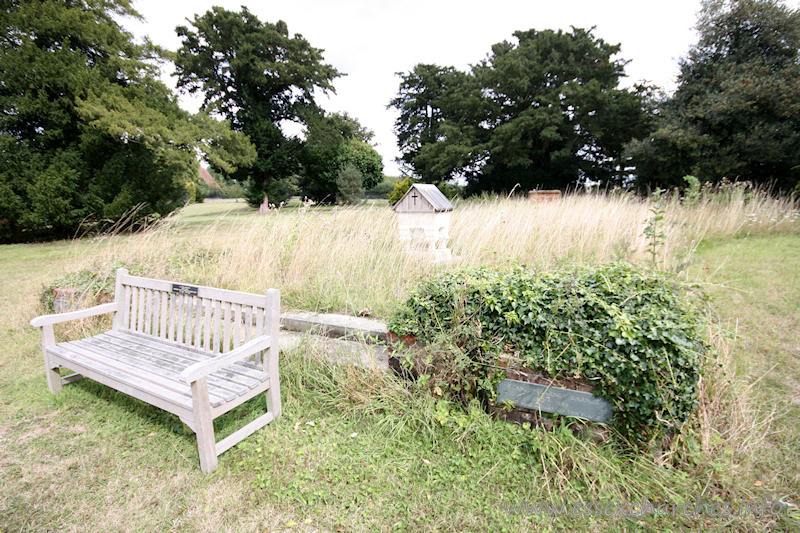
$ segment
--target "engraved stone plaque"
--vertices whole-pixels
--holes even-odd
[[[505,379],[498,386],[497,403],[512,402],[515,407],[520,407],[567,416],[579,417],[590,421],[606,423],[613,414],[613,408],[610,403],[588,392],[572,390],[515,380]]]

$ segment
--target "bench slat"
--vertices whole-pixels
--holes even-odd
[[[130,297],[128,317],[125,323],[125,327],[132,330],[135,330],[136,305],[137,303],[137,294],[138,288],[134,287],[129,287],[128,290]]]
[[[175,311],[176,299],[174,294],[168,294],[166,298],[167,298],[167,312],[166,314],[167,326],[165,334],[164,339],[169,340],[174,340],[175,324]]]
[[[222,323],[223,333],[223,342],[221,347],[220,352],[223,353],[230,350],[231,348],[230,340],[231,338],[230,330],[231,326],[231,302],[223,302],[224,315]]]
[[[221,339],[221,333],[222,313],[221,315],[222,306],[221,301],[217,300],[214,303],[214,334],[212,350],[215,353],[220,353]]]
[[[195,348],[201,348],[202,333],[203,335],[202,323],[203,315],[205,312],[205,299],[197,298],[197,302],[194,323],[194,339],[193,344]]]
[[[185,325],[184,320],[186,313],[186,304],[187,297],[183,295],[177,295],[177,305],[176,310],[177,326],[176,335],[174,340],[179,343],[183,343],[185,332]]]
[[[253,307],[248,305],[245,309],[244,335],[244,343],[249,342],[252,338],[253,312]]]
[[[161,293],[160,304],[161,304],[159,334],[157,338],[166,339],[167,335],[167,324],[168,314],[169,295],[165,293]]]
[[[202,307],[202,299],[195,297],[193,298],[195,305],[194,307],[195,311],[192,317],[193,325],[192,327],[193,331],[191,340],[187,343],[197,348],[200,348],[198,341],[202,334],[201,327],[201,321],[203,308]]]
[[[165,351],[122,341],[110,337],[96,336],[91,342],[98,346],[102,346],[111,351],[117,351],[122,353],[126,356],[140,360],[144,363],[153,365],[165,371],[170,379],[181,380],[179,375],[184,369],[193,364],[209,360],[208,358],[196,360],[178,356]],[[240,395],[257,385],[260,381],[240,374],[232,373],[227,367],[209,376],[209,385],[223,389],[236,395]]]
[[[205,351],[210,351],[211,345],[211,320],[213,309],[213,302],[209,300],[204,300],[205,304],[204,306],[205,312],[203,329],[204,333],[203,342],[203,347]]]
[[[73,363],[64,365],[91,379],[158,407],[180,416],[191,416],[192,398],[188,395],[182,395],[158,386],[149,381],[141,379],[115,367],[96,357],[66,349],[57,345],[48,347],[48,352],[67,363]]]
[[[255,308],[256,318],[256,330],[255,335],[261,335],[269,333],[265,327],[265,320],[266,310],[263,309]],[[258,368],[263,368],[263,362],[264,358],[262,354],[258,354],[255,359],[255,363],[260,367]]]
[[[152,291],[145,291],[145,309],[143,327],[142,332],[146,334],[151,334],[152,310],[153,300],[154,296]]]
[[[175,377],[175,373],[155,363],[149,363],[117,349],[112,349],[108,346],[93,343],[90,338],[56,345],[63,349],[100,362],[108,366],[124,372],[141,380],[149,382],[156,386],[180,395],[184,395],[190,398],[190,389],[186,383],[182,383]],[[238,394],[232,393],[222,394],[218,391],[210,395],[213,403],[218,405],[235,398]]]
[[[136,331],[142,332],[144,329],[144,310],[146,303],[146,291],[143,289],[139,289],[138,294],[138,303],[137,312]]]
[[[131,308],[129,329],[136,330],[137,319],[138,315],[139,293],[140,289],[132,286],[131,295]]]
[[[129,348],[113,344],[105,340],[96,337],[64,344],[67,346],[73,346],[92,351],[100,356],[109,358],[134,367],[144,370],[144,375],[153,375],[170,381],[172,385],[161,383],[166,387],[174,388],[178,392],[187,392],[186,384],[180,380],[179,374],[188,365],[177,361],[171,360],[163,354],[152,353],[148,354]],[[252,388],[227,381],[216,377],[209,380],[209,391],[212,396],[216,396],[220,403],[231,400],[245,393]]]
[[[238,348],[241,344],[242,317],[242,306],[238,304],[234,304],[234,319],[233,328],[234,342],[233,349]]]
[[[169,341],[165,342],[161,342],[140,334],[132,332],[114,331],[110,331],[101,335],[115,338],[124,343],[130,343],[141,346],[159,350],[169,353],[177,357],[182,357],[193,362],[199,362],[207,360],[215,355],[211,354],[193,348],[175,344]],[[261,381],[268,379],[268,375],[259,367],[253,363],[244,360],[225,367],[224,369],[234,374],[239,374],[255,381]]]
[[[93,342],[99,343],[106,342],[109,350],[121,350],[128,356],[139,359],[145,363],[155,365],[168,371],[171,379],[181,380],[180,373],[188,367],[199,362],[207,361],[210,359],[196,359],[182,358],[171,353],[112,338],[106,337]],[[255,379],[251,376],[244,375],[233,370],[233,365],[229,365],[209,375],[209,386],[215,390],[219,389],[219,396],[229,397],[229,395],[240,396],[260,384],[264,380]]]
[[[155,337],[159,337],[159,326],[160,322],[159,318],[160,312],[160,300],[162,293],[157,291],[153,293],[152,312],[152,330],[148,332],[150,334]]]
[[[185,334],[182,342],[188,346],[192,346],[193,324],[194,324],[193,315],[195,308],[195,302],[196,298],[192,296],[187,296],[186,298],[185,327]]]

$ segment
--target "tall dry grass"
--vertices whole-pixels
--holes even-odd
[[[281,289],[284,308],[337,311],[388,316],[422,277],[437,270],[469,265],[500,265],[515,261],[545,268],[562,261],[597,262],[618,259],[649,262],[644,230],[652,216],[653,201],[628,194],[571,194],[554,203],[532,204],[523,199],[487,198],[459,202],[453,214],[449,244],[455,258],[450,264],[435,264],[426,258],[407,253],[398,242],[395,214],[386,206],[289,211],[219,217],[209,223],[192,225],[180,214],[140,234],[99,236],[74,242],[72,253],[57,256],[71,270],[98,264],[108,271],[117,260],[131,263],[135,274],[257,292],[273,286]],[[730,499],[731,494],[747,495],[759,463],[751,458],[768,453],[769,438],[775,430],[775,414],[754,400],[752,378],[733,373],[731,339],[713,326],[708,334],[718,354],[699,385],[700,410],[671,448],[654,457],[621,455],[560,434],[541,439],[537,449],[543,466],[539,481],[554,494],[571,494],[578,498],[603,496],[624,500],[643,494],[660,494],[674,502],[693,492],[700,482],[711,496]],[[797,204],[755,191],[735,188],[727,191],[707,191],[689,201],[671,195],[664,199],[663,240],[657,251],[663,268],[678,269],[702,240],[742,235],[800,231]],[[395,382],[347,367],[329,388],[350,401],[346,418],[381,410],[388,413],[383,423],[391,441],[417,443],[403,436],[402,425],[412,416],[417,428],[442,426],[428,411],[396,416],[421,402],[400,404],[404,390],[391,394]],[[282,362],[289,392],[297,379],[297,390],[313,389],[325,375],[292,354]],[[7,331],[23,331],[22,324],[31,317],[34,297],[25,299],[27,308],[15,303]],[[36,284],[20,272],[24,290],[17,288],[11,294],[34,293]],[[5,335],[11,344],[32,344],[13,333]],[[27,382],[29,369],[24,366],[16,381]],[[318,406],[320,399],[307,396],[307,405]],[[296,446],[292,430],[283,442]],[[309,361],[321,359],[312,352]],[[55,268],[46,275],[56,277]]]
[[[651,260],[644,230],[652,216],[653,201],[625,193],[611,194],[568,194],[558,202],[533,204],[523,199],[486,198],[459,202],[452,216],[449,245],[455,258],[449,264],[435,264],[427,256],[406,252],[398,241],[396,217],[388,206],[338,208],[333,210],[277,211],[264,215],[245,214],[237,218],[219,219],[205,226],[187,228],[177,216],[142,234],[121,238],[100,239],[97,244],[101,257],[136,263],[142,275],[172,278],[240,290],[261,291],[268,287],[280,287],[286,306],[314,310],[386,315],[402,300],[421,277],[434,271],[468,265],[494,266],[511,262],[545,268],[562,261],[598,262],[622,259],[645,262]],[[663,234],[656,256],[661,268],[674,269],[685,263],[701,240],[741,234],[800,230],[796,205],[791,201],[739,188],[724,193],[711,191],[688,202],[676,196],[663,198],[664,218],[656,229]]]

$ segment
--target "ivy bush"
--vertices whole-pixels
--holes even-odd
[[[39,299],[42,306],[42,312],[51,313],[55,312],[55,306],[56,290],[61,289],[73,289],[77,300],[83,300],[85,304],[89,306],[112,301],[114,297],[116,277],[116,269],[125,268],[133,270],[139,266],[132,263],[120,261],[114,261],[109,264],[96,264],[78,271],[69,272],[57,278],[48,284],[43,286],[39,294]]]
[[[640,442],[675,431],[698,406],[697,387],[709,350],[703,336],[704,319],[698,304],[706,300],[698,287],[677,281],[668,274],[622,262],[604,266],[570,266],[543,273],[520,267],[504,271],[476,268],[451,272],[426,279],[390,322],[389,329],[398,336],[413,335],[420,341],[441,347],[443,338],[449,339],[450,353],[468,362],[457,367],[470,375],[448,383],[456,383],[455,392],[462,401],[472,394],[495,399],[497,383],[505,377],[504,365],[511,359],[520,368],[528,367],[551,375],[587,379],[595,386],[594,393],[614,405],[613,424],[624,437]]]

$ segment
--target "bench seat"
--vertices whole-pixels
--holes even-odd
[[[115,382],[137,389],[143,393],[173,404],[180,412],[170,409],[164,409],[182,416],[184,410],[192,411],[192,401],[190,384],[181,378],[180,373],[193,364],[213,359],[216,354],[184,346],[175,342],[129,331],[112,331],[81,340],[59,343],[49,349],[52,355],[63,359],[62,366],[72,369],[81,374],[93,370],[102,375],[104,379],[94,379],[118,390]],[[255,395],[268,389],[270,376],[250,361],[241,361],[222,368],[208,375],[208,388],[211,407],[216,410],[231,402],[241,403],[240,397]]]

